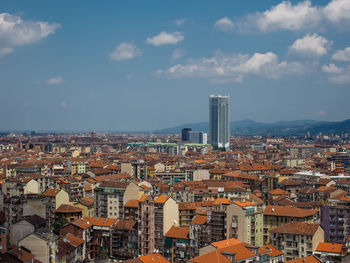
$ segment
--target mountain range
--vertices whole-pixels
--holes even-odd
[[[285,121],[281,121],[270,123],[262,123],[251,120],[231,121],[230,124],[231,135],[251,135],[274,136],[292,136],[305,135],[309,131],[311,135],[316,135],[320,133],[327,135],[336,134],[340,134],[344,132],[350,132],[350,119],[337,122],[325,121],[307,120]],[[182,128],[190,128],[194,131],[199,131],[208,132],[208,122],[201,122],[197,123],[192,123],[164,129],[152,131],[154,133],[159,134],[170,133],[168,134],[177,133],[181,133]]]

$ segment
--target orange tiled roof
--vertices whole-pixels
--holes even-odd
[[[137,221],[135,221],[131,219],[119,219],[116,224],[115,224],[113,228],[118,229],[127,230],[131,231],[136,230],[135,226],[137,225]]]
[[[293,222],[291,223],[287,223],[275,228],[271,229],[270,232],[273,233],[293,234],[302,235],[314,235],[317,230],[320,226],[321,225],[313,223],[297,222]]]
[[[73,224],[81,228],[81,229],[85,229],[84,230],[92,226],[92,223],[89,221],[85,219],[81,218],[73,222]]]
[[[236,261],[241,261],[246,259],[251,258],[256,256],[251,250],[246,247],[249,244],[245,243],[239,243],[234,245],[219,249],[208,253],[190,260],[189,262],[202,263],[228,263],[233,262],[224,256],[221,252],[226,252],[235,253],[236,257]]]
[[[317,251],[322,252],[339,253],[339,254],[343,252],[342,251],[343,244],[331,243],[320,242],[317,247],[316,250]]]
[[[269,255],[267,256],[274,258],[272,257],[276,257],[284,254],[283,253],[283,252],[274,247],[273,245],[269,244],[259,248],[259,254],[261,254],[261,255],[266,253],[267,254]]]
[[[80,237],[77,237],[70,233],[68,233],[65,237],[69,242],[72,245],[76,247],[77,247],[84,243],[84,240],[79,238]]]
[[[184,227],[180,227],[172,226],[169,230],[165,235],[167,237],[181,239],[189,239],[189,227],[185,226]]]
[[[34,258],[35,256],[28,251],[20,248],[16,246],[15,247],[9,250],[8,253],[13,255],[17,258],[22,262],[27,262]]]
[[[296,217],[300,218],[305,217],[312,216],[316,214],[317,212],[317,210],[307,209],[303,209],[290,206],[281,206],[267,205],[264,211],[264,215],[277,216]]]
[[[52,197],[56,196],[60,190],[58,189],[48,189],[43,193],[42,194],[43,196]]]
[[[143,263],[170,263],[169,261],[159,254],[158,253],[154,253],[152,254],[151,254],[139,257],[137,258]]]
[[[205,215],[196,215],[192,220],[191,224],[194,225],[202,225],[206,223],[207,223],[207,216]]]
[[[130,200],[123,206],[126,207],[132,207],[137,208],[138,206],[139,201],[137,200]]]
[[[230,205],[231,203],[230,199],[226,198],[218,198],[214,201],[213,205],[219,205],[221,204]]]
[[[77,213],[82,212],[82,209],[78,207],[73,206],[68,204],[61,204],[59,208],[54,212],[59,213]]]
[[[102,226],[111,227],[117,220],[118,219],[111,218],[93,217],[85,217],[82,219],[84,219],[90,222],[92,225],[97,226]]]
[[[290,194],[286,191],[280,188],[276,188],[276,189],[271,190],[270,189],[269,194],[274,195],[288,195]]]
[[[239,244],[243,243],[242,242],[234,238],[230,238],[232,239],[228,239],[215,242],[214,242],[210,244],[217,248],[218,248],[218,249],[227,247]]]
[[[157,197],[154,201],[156,203],[162,203],[163,204],[167,201],[168,197],[166,196],[161,196]]]
[[[143,195],[139,200],[139,202],[143,202],[147,199],[149,195],[145,194],[147,195]]]
[[[241,207],[253,206],[257,204],[252,202],[247,201],[243,202],[237,201],[233,203],[235,203],[235,204]]]

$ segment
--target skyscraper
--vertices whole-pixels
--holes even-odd
[[[221,148],[229,148],[230,129],[229,126],[229,96],[214,95],[210,95],[209,100],[209,140],[210,144],[214,147]]]

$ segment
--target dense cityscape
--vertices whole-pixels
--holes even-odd
[[[11,133],[0,137],[1,193],[1,262],[233,262],[349,262],[350,254],[350,138],[349,133],[311,136],[308,132],[303,136],[295,137],[229,136],[229,97],[210,95],[209,102],[209,145],[206,133],[185,128],[178,134],[101,134],[94,132],[82,134],[37,134],[33,132],[27,134]]]
[[[280,0],[274,1],[246,0],[132,0],[107,1],[65,0],[0,0],[0,263],[350,263],[350,0]]]

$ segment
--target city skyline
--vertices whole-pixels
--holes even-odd
[[[231,121],[249,119],[262,122],[301,120],[305,119],[335,121],[349,119],[350,49],[349,45],[350,5],[346,0],[277,2],[267,1],[224,1],[219,4],[208,1],[198,3],[150,1],[138,3],[138,9],[132,2],[98,3],[79,1],[37,1],[33,3],[26,1],[5,1],[0,3],[0,88],[3,100],[0,105],[0,130],[77,131],[150,131],[183,124],[207,121],[207,97],[211,94],[225,94],[231,97]]]

